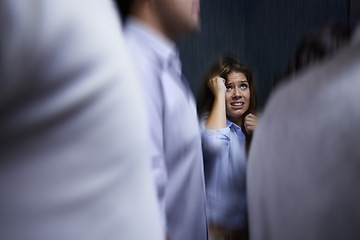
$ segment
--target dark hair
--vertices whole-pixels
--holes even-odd
[[[295,56],[291,60],[286,71],[284,75],[275,82],[277,84],[283,81],[285,78],[295,74],[295,73],[308,67],[312,64],[320,62],[330,57],[336,53],[340,48],[349,43],[355,32],[356,28],[356,23],[352,22],[351,23],[338,21],[336,22],[332,22],[328,24],[321,28],[315,29],[306,35],[301,41],[296,50]]]
[[[208,81],[214,77],[218,75],[223,78],[224,78],[227,83],[227,79],[228,75],[232,72],[236,72],[243,73],[248,81],[250,93],[250,105],[248,110],[243,114],[242,119],[242,125],[240,126],[246,138],[246,152],[250,148],[250,144],[252,136],[245,131],[244,124],[244,119],[247,114],[251,113],[256,114],[257,112],[257,99],[254,76],[252,71],[249,67],[245,65],[240,63],[232,57],[227,56],[225,57],[221,57],[215,62],[206,76],[204,81],[203,86],[199,95],[200,97],[198,100],[198,112],[200,117],[207,113],[211,112],[215,98],[211,90],[208,85]]]

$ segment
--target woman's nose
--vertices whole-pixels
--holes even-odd
[[[241,93],[239,89],[240,88],[235,87],[234,90],[234,95],[232,96],[237,97],[241,98]]]

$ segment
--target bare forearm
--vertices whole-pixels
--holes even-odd
[[[226,127],[227,126],[226,121],[226,113],[225,96],[223,95],[221,95],[216,97],[214,102],[213,107],[210,114],[208,119],[206,123],[206,127],[207,129],[218,130]]]

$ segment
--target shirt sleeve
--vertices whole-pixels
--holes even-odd
[[[202,119],[200,123],[201,131],[202,144],[204,155],[205,156],[209,154],[214,155],[212,156],[217,155],[224,151],[228,150],[229,149],[229,145],[230,137],[229,139],[230,130],[228,127],[217,130],[207,129],[205,125],[207,120],[203,119]]]

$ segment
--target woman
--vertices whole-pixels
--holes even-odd
[[[205,81],[202,95],[202,99],[199,103],[199,111],[201,118],[202,142],[204,161],[209,227],[210,240],[231,239],[247,239],[247,224],[245,183],[246,175],[246,153],[249,148],[252,133],[256,128],[258,121],[256,114],[256,100],[255,81],[251,70],[247,67],[238,63],[234,58],[226,57],[218,60],[211,69]]]

